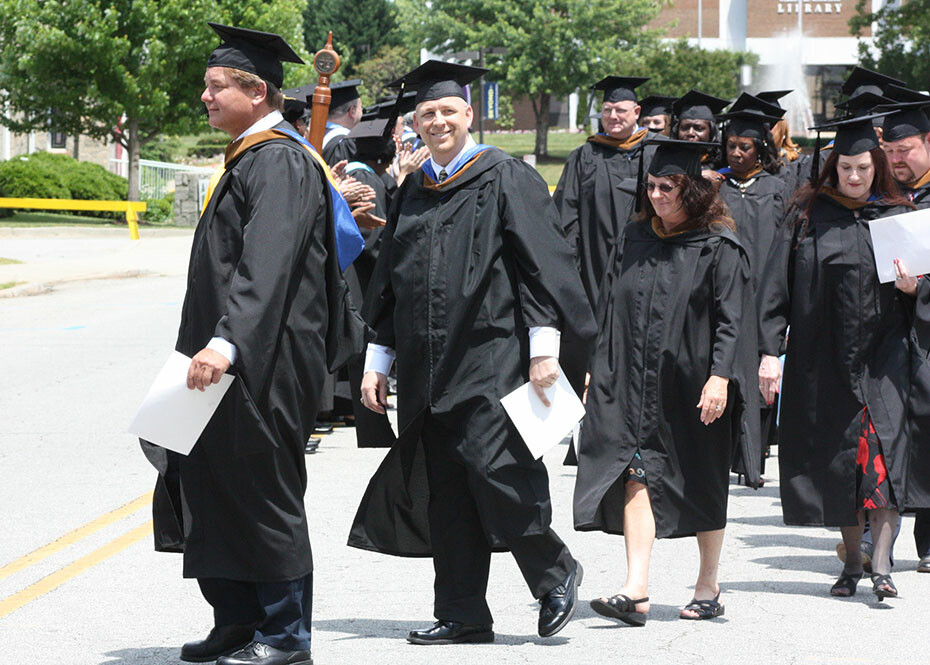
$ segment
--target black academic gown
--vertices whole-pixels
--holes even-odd
[[[427,513],[429,492],[420,433],[426,415],[457,435],[448,452],[467,469],[470,488],[489,542],[497,550],[514,537],[546,533],[552,518],[547,475],[544,463],[533,459],[498,400],[528,380],[530,326],[551,326],[586,339],[594,334],[593,317],[546,185],[533,168],[495,148],[487,148],[437,188],[421,170],[405,179],[393,204],[366,304],[366,318],[377,331],[376,342],[396,349],[399,438],[368,485],[350,533],[349,545],[396,555],[429,557],[431,550]]]
[[[927,414],[930,409],[930,369],[918,343],[922,322],[927,320],[926,285],[922,283],[918,301],[897,291],[893,283],[878,283],[868,225],[869,220],[908,211],[878,201],[854,210],[821,192],[815,201],[806,235],[794,221],[798,214],[789,215],[785,228],[768,259],[759,299],[761,353],[774,356],[781,354],[786,331],[790,325],[784,372],[779,434],[780,487],[784,522],[790,525],[856,526],[856,459],[863,408],[867,408],[880,440],[898,509],[930,507],[930,444]]]
[[[349,399],[353,409],[356,439],[358,447],[390,447],[396,438],[386,414],[378,414],[361,405],[361,383],[363,375],[365,352],[352,358],[345,368],[346,381],[340,381],[336,388],[336,394]],[[381,242],[383,228],[360,230],[366,242],[363,251],[347,270],[345,275],[353,301],[362,305],[374,270]],[[373,214],[383,219],[387,217],[388,197],[383,178],[371,170],[360,168],[347,172],[350,176],[374,189],[375,194]]]
[[[236,345],[238,357],[229,372],[237,376],[190,454],[186,457],[143,442],[146,454],[162,473],[156,486],[155,515],[156,549],[184,552],[183,576],[263,582],[288,581],[306,576],[313,568],[304,501],[307,479],[303,448],[313,428],[321,385],[328,368],[336,368],[365,346],[365,327],[351,303],[336,258],[333,220],[322,168],[301,145],[288,138],[272,138],[241,151],[228,162],[195,231],[176,350],[192,357],[216,335]]]
[[[730,231],[693,230],[662,239],[648,222],[629,224],[603,283],[598,311],[599,332],[591,361],[591,376],[574,498],[575,529],[623,533],[624,473],[638,449],[641,455],[659,538],[684,536],[725,527],[729,474],[736,449],[751,462],[758,457],[758,415],[755,322],[745,314],[753,311],[748,258],[738,238]],[[709,426],[702,425],[697,405],[704,385],[712,374],[729,379],[727,405],[721,417]],[[748,465],[748,484],[758,486],[757,466]]]
[[[329,166],[332,167],[342,160],[352,161],[356,158],[355,141],[343,135],[334,137],[323,149],[321,155]]]

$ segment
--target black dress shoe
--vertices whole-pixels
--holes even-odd
[[[313,661],[309,650],[302,650],[290,651],[278,649],[269,645],[253,641],[244,648],[230,655],[221,657],[217,661],[217,665],[312,665]]]
[[[238,651],[251,642],[253,638],[256,624],[249,624],[245,625],[230,625],[214,627],[205,639],[186,643],[181,648],[180,659],[187,662],[211,662],[222,656]]]
[[[314,427],[313,434],[318,435],[323,435],[333,433],[334,427],[331,423],[327,422],[316,421]]]
[[[479,643],[489,643],[494,641],[494,634],[490,625],[477,625],[465,624],[458,622],[439,620],[430,629],[410,631],[407,638],[410,643],[423,645],[438,644]]]
[[[930,573],[930,555],[926,555],[921,557],[916,570],[921,573]]]
[[[549,637],[560,631],[569,621],[575,613],[578,599],[578,588],[581,583],[583,575],[583,569],[580,562],[575,561],[575,565],[563,582],[540,599],[541,606],[539,614],[538,633],[541,637]]]
[[[320,438],[313,436],[308,441],[305,446],[305,454],[315,454],[318,450],[320,443]]]

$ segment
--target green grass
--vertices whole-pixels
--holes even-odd
[[[20,264],[23,262],[18,260],[4,257],[0,257],[0,265],[9,265]]]
[[[126,221],[117,221],[113,219],[73,215],[64,213],[16,211],[12,216],[0,218],[0,226],[15,227],[58,226],[63,225],[89,227],[126,227]]]
[[[553,186],[557,184],[563,169],[565,161],[569,153],[587,140],[587,133],[550,132],[548,136],[548,157],[537,161],[536,168],[549,185]],[[493,145],[516,157],[521,158],[525,155],[534,153],[536,133],[507,134],[503,133],[485,133],[484,140],[485,144]],[[477,140],[477,133],[473,131],[473,135]]]
[[[3,290],[11,288],[19,285],[25,283],[23,282],[14,281],[10,282],[0,283],[0,290]]]

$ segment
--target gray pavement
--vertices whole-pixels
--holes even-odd
[[[142,250],[100,247],[97,257],[134,251],[151,256],[142,277],[88,281],[75,272],[36,271],[36,283],[55,283],[52,293],[0,301],[0,535],[0,665],[27,663],[81,665],[176,664],[181,643],[205,635],[213,621],[194,581],[182,579],[179,556],[154,553],[145,526],[151,515],[146,501],[109,520],[104,516],[150,492],[155,474],[124,430],[153,377],[173,347],[184,288],[187,233],[150,250],[143,230]],[[926,626],[930,576],[917,574],[911,517],[906,519],[896,551],[899,600],[877,604],[865,580],[852,600],[831,599],[827,592],[841,566],[832,552],[839,535],[824,528],[787,528],[781,522],[776,459],[770,460],[766,486],[758,492],[733,485],[721,576],[726,617],[710,622],[680,621],[677,610],[689,600],[698,566],[694,539],[660,540],[653,551],[651,584],[652,612],[645,628],[622,627],[591,612],[585,601],[620,589],[625,569],[622,538],[571,530],[572,469],[560,466],[564,447],[547,455],[556,528],[586,568],[577,618],[558,635],[545,641],[535,636],[536,606],[509,555],[494,555],[489,593],[498,639],[493,646],[415,647],[403,641],[407,630],[431,623],[431,565],[429,560],[387,557],[344,546],[360,495],[385,452],[355,447],[352,429],[342,429],[324,439],[318,454],[307,457],[309,488],[306,498],[315,559],[314,659],[317,664],[400,663],[746,663],[930,663]],[[65,263],[88,247],[86,236],[35,252],[29,262]],[[0,256],[12,257],[8,236],[0,236]],[[11,598],[23,604],[9,612]],[[170,256],[173,241],[180,256]]]

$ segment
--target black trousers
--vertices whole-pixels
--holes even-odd
[[[215,626],[257,624],[254,640],[284,650],[309,650],[311,641],[312,589],[313,576],[311,572],[307,577],[288,582],[248,582],[218,578],[197,578],[204,597],[214,610]]]
[[[436,619],[473,624],[493,624],[493,619],[486,601],[486,595],[492,549],[484,531],[466,467],[450,455],[457,434],[449,432],[433,418],[427,417],[422,433],[430,493],[428,513],[435,574],[434,589],[434,615]],[[574,564],[573,557],[564,543],[551,528],[542,534],[511,538],[506,544],[514,557],[533,596],[540,598],[564,581]]]
[[[915,511],[915,517],[914,536],[918,557],[922,558],[930,555],[930,509],[920,509]]]

